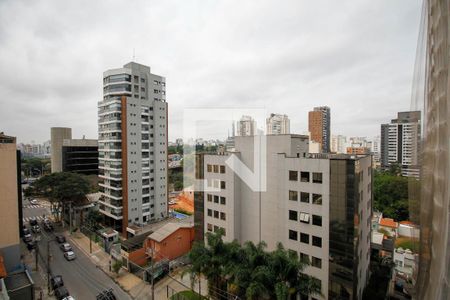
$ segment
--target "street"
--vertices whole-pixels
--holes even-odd
[[[46,278],[47,266],[47,245],[49,241],[51,258],[50,263],[51,275],[60,275],[63,277],[64,285],[75,299],[96,299],[96,295],[103,290],[112,288],[117,299],[131,299],[129,295],[122,290],[115,282],[96,266],[82,250],[72,243],[70,243],[77,257],[74,261],[67,261],[63,255],[63,251],[59,249],[59,245],[55,240],[55,234],[43,231],[39,234],[33,234],[35,237],[40,236],[38,244],[39,250],[39,274]],[[50,215],[48,207],[44,203],[34,206],[29,204],[28,201],[24,201],[24,220],[28,220],[32,217],[37,217],[40,226],[43,214]],[[55,226],[55,232],[62,235],[63,229]],[[42,290],[46,290],[47,286],[42,286]],[[29,224],[27,221],[25,224],[29,228]]]

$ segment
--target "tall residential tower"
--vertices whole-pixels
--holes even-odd
[[[267,117],[266,124],[267,128],[266,129],[267,134],[289,134],[290,132],[290,121],[287,115],[275,114],[272,113],[268,119]]]
[[[167,199],[167,148],[168,140],[166,91],[165,78],[151,73],[149,67],[131,61],[122,68],[114,69],[105,71],[103,75],[103,100],[98,103],[99,145],[99,166],[100,190],[102,194],[100,201],[100,212],[105,215],[108,224],[121,231],[123,236],[127,236],[131,225],[141,226],[153,221],[166,217],[168,212]]]
[[[321,144],[321,152],[326,153],[330,153],[330,142],[331,138],[330,131],[331,119],[330,112],[330,108],[326,106],[322,106],[320,107],[314,107],[313,111],[310,111],[308,115],[308,129],[311,135],[311,140]]]

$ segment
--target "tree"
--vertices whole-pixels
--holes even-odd
[[[90,183],[86,180],[85,176],[76,173],[66,172],[61,172],[59,173],[53,173],[42,177],[33,183],[30,193],[35,196],[47,198],[51,204],[51,210],[56,220],[59,220],[64,207],[66,205],[70,203],[77,204],[84,200],[86,195],[90,190]]]
[[[118,260],[115,260],[112,266],[112,269],[114,273],[118,274],[120,269],[121,269],[122,265],[122,261]]]
[[[408,178],[400,176],[394,175],[390,172],[376,172],[374,175],[373,191],[374,197],[374,208],[382,212],[384,216],[400,221],[406,220],[409,218],[408,203]]]

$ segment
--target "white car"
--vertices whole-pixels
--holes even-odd
[[[36,199],[32,199],[31,201],[30,199],[30,204],[34,205],[38,205],[38,201]]]
[[[60,249],[64,252],[67,252],[72,251],[72,248],[70,244],[68,243],[64,243],[60,245]]]
[[[75,253],[72,251],[68,251],[64,253],[64,257],[69,261],[74,260],[76,257]]]
[[[69,296],[62,299],[63,300],[74,300],[76,299],[72,296]]]

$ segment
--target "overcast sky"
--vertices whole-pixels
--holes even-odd
[[[169,140],[182,136],[183,108],[265,108],[268,112],[286,113],[291,118],[291,132],[302,133],[307,130],[307,113],[313,106],[328,105],[332,109],[332,134],[342,134],[350,136],[373,136],[379,134],[380,124],[394,118],[397,111],[410,110],[411,86],[421,10],[421,0],[285,1],[218,1],[214,0],[146,1],[11,1],[1,0],[0,5],[0,130],[18,137],[19,142],[41,142],[50,138],[50,126],[73,127],[73,137],[97,138],[97,102],[102,99],[102,72],[107,69],[117,68],[132,60],[134,48],[137,62],[151,66],[153,73],[166,77],[169,108]],[[227,135],[228,126],[210,126],[218,139]]]

